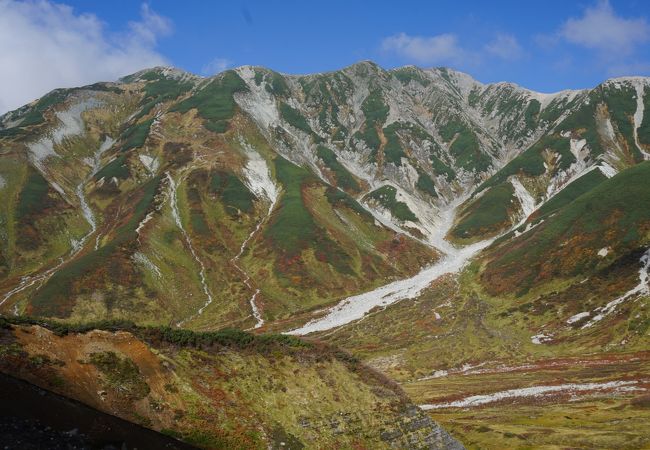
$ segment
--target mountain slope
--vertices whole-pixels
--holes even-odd
[[[409,402],[397,386],[380,375],[361,365],[349,355],[293,338],[267,335],[260,337],[234,331],[209,334],[197,334],[169,329],[141,329],[126,325],[111,325],[109,331],[88,327],[80,333],[54,326],[55,332],[37,325],[11,325],[3,320],[0,332],[0,369],[56,392],[79,400],[95,408],[176,437],[202,448],[330,448],[334,447],[460,449],[464,448]]]
[[[335,72],[305,76],[288,76],[258,67],[244,67],[205,79],[170,68],[148,69],[115,82],[57,91],[2,117],[2,193],[7,199],[3,213],[2,308],[70,319],[137,317],[143,323],[177,323],[200,328],[237,324],[247,327],[302,314],[347,296],[408,275],[438,257],[432,247],[442,246],[436,234],[447,206],[478,188],[465,203],[449,236],[455,242],[470,242],[505,230],[580,174],[597,164],[609,175],[642,159],[646,153],[644,107],[645,79],[616,79],[590,91],[568,91],[556,94],[538,94],[507,83],[484,85],[463,74],[446,69],[424,70],[408,67],[386,71],[368,61]]]

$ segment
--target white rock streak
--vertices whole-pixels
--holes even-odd
[[[183,225],[178,208],[177,195],[177,185],[170,173],[166,171],[165,175],[169,183],[170,195],[170,204],[172,212],[172,216],[177,226],[181,232],[193,257],[200,267],[199,276],[203,291],[206,297],[206,301],[203,306],[199,308],[195,314],[177,323],[177,327],[182,326],[186,321],[190,320],[203,313],[203,311],[213,302],[213,297],[207,284],[205,267],[195,250],[190,237]]]
[[[528,191],[516,177],[511,177],[510,182],[513,186],[515,195],[520,203],[524,219],[528,218],[536,209],[536,201]]]
[[[641,145],[638,138],[638,129],[641,125],[643,121],[644,115],[644,100],[643,102],[645,84],[643,82],[635,83],[637,106],[635,113],[633,117],[634,123],[633,130],[634,138],[636,145],[639,150],[644,156],[646,160],[650,160],[650,153],[646,152]]]
[[[592,326],[614,311],[621,304],[632,297],[639,296],[650,296],[650,286],[649,281],[650,273],[650,249],[643,254],[640,260],[642,266],[639,272],[639,284],[621,296],[611,301],[604,306],[595,310],[597,313],[591,320],[582,327],[584,329]]]
[[[238,262],[250,242],[271,214],[276,204],[279,193],[279,191],[272,179],[265,159],[256,151],[246,144],[242,143],[245,149],[248,160],[243,172],[246,178],[245,183],[250,190],[259,198],[264,198],[270,202],[269,207],[266,215],[260,220],[255,228],[247,237],[241,245],[238,254],[231,261],[233,265],[244,277],[244,283],[248,289],[253,290],[250,275],[240,266]],[[256,322],[254,329],[260,328],[264,323],[260,310],[256,302],[257,297],[260,293],[260,289],[256,289],[249,301],[253,316]]]
[[[416,298],[436,279],[443,275],[456,272],[462,269],[469,260],[481,250],[489,245],[494,239],[484,241],[458,249],[443,238],[453,224],[453,220],[456,207],[463,199],[459,199],[456,203],[446,210],[442,211],[439,224],[436,230],[432,230],[432,240],[440,250],[447,254],[438,262],[423,269],[413,277],[393,282],[366,293],[346,298],[329,310],[328,314],[321,318],[313,320],[298,329],[287,332],[287,334],[302,335],[332,329],[360,319],[371,310],[376,307],[385,307],[400,300]]]
[[[630,381],[616,381],[600,383],[568,384],[540,386],[507,390],[489,394],[472,396],[459,400],[451,402],[435,404],[424,404],[419,407],[424,410],[429,410],[449,408],[469,408],[512,398],[533,397],[543,397],[550,394],[564,393],[574,393],[590,391],[601,391],[605,390],[628,391],[643,390],[639,387],[633,386],[639,382],[631,379]]]

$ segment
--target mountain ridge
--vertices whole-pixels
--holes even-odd
[[[648,330],[647,281],[650,222],[643,206],[650,198],[646,185],[650,155],[650,92],[647,78],[616,78],[593,89],[541,95],[507,83],[484,85],[461,73],[440,69],[397,68],[387,71],[367,61],[325,74],[289,76],[248,65],[204,79],[169,67],[142,71],[115,82],[55,91],[0,118],[0,228],[0,311],[5,314],[38,316],[68,323],[128,319],[142,325],[209,331],[234,328],[298,334],[308,333],[346,349],[401,382],[418,403],[435,406],[428,413],[480,448],[488,437],[508,448],[514,436],[533,435],[536,443],[593,446],[596,438],[540,435],[501,416],[498,433],[485,418],[458,427],[452,418],[474,413],[458,411],[446,377],[459,382],[466,397],[530,394],[580,387],[602,417],[610,417],[601,395],[615,395],[621,408],[635,408],[644,389]],[[596,360],[571,372],[571,384],[546,368],[564,366],[586,352]],[[561,417],[582,414],[571,405],[560,403]],[[505,402],[528,418],[531,414],[515,399]],[[629,442],[645,442],[650,436],[635,431]],[[596,441],[605,447],[619,445],[608,438]],[[531,359],[540,373],[525,373]],[[593,368],[614,362],[607,374]],[[526,389],[533,381],[543,388]],[[596,428],[621,429],[600,423]]]

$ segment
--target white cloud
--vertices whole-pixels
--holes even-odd
[[[632,53],[636,46],[650,40],[650,26],[644,18],[624,18],[616,15],[608,0],[601,0],[594,6],[586,9],[584,15],[579,18],[571,18],[564,23],[560,30],[559,35],[571,43],[598,50],[606,55],[617,56]]]
[[[453,64],[462,63],[466,58],[466,53],[459,44],[457,36],[453,34],[442,34],[430,37],[416,36],[411,36],[405,33],[399,33],[383,39],[381,46],[382,50],[397,54],[397,55],[420,64],[435,65],[452,63]]]
[[[169,20],[157,14],[146,3],[141,6],[141,19],[129,23],[125,31],[115,34],[109,33],[99,18],[92,14],[76,14],[71,7],[46,0],[20,2],[13,0],[0,0],[0,113],[19,107],[55,88],[78,86],[104,80],[112,80],[141,69],[167,63],[165,58],[156,51],[157,39],[171,32],[172,25]]]
[[[484,50],[489,54],[505,60],[515,60],[520,58],[523,54],[523,50],[515,36],[508,34],[500,33],[490,42],[484,46]]]
[[[525,54],[523,49],[514,35],[505,33],[499,33],[489,42],[482,47],[474,49],[463,47],[459,41],[457,35],[449,33],[432,36],[411,36],[405,33],[399,33],[383,39],[381,49],[385,52],[392,53],[406,60],[423,65],[451,65],[464,67],[480,65],[487,60],[496,58],[508,61],[513,61],[520,58]]]
[[[224,58],[216,58],[204,66],[201,71],[203,75],[210,76],[218,73],[223,71],[232,66],[232,62],[228,59]]]

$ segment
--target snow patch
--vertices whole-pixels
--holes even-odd
[[[566,322],[567,324],[571,324],[579,321],[586,317],[588,317],[592,314],[589,312],[581,312],[577,314],[576,314],[569,318]]]
[[[90,226],[90,230],[78,240],[71,240],[71,250],[66,257],[62,257],[56,265],[36,275],[23,277],[18,285],[14,288],[6,293],[0,302],[0,306],[14,295],[38,284],[39,286],[46,282],[62,265],[76,256],[83,248],[89,237],[97,231],[97,224],[94,214],[85,197],[84,186],[87,181],[96,173],[100,165],[101,154],[112,145],[113,141],[111,138],[107,137],[94,154],[93,163],[90,174],[76,186],[75,193],[79,201],[82,215]],[[52,187],[64,197],[64,191],[56,182],[50,182]],[[99,235],[96,239],[98,243]]]
[[[445,403],[419,405],[422,410],[430,410],[448,408],[464,408],[473,407],[508,399],[526,397],[543,397],[550,394],[566,392],[573,393],[592,391],[612,390],[622,392],[636,391],[644,389],[633,385],[639,384],[635,379],[628,381],[616,381],[601,383],[568,384],[544,386],[539,386],[507,390],[485,395],[477,395],[468,397],[464,399]]]
[[[597,254],[601,257],[605,257],[608,255],[609,251],[609,247],[604,247],[599,250]]]

